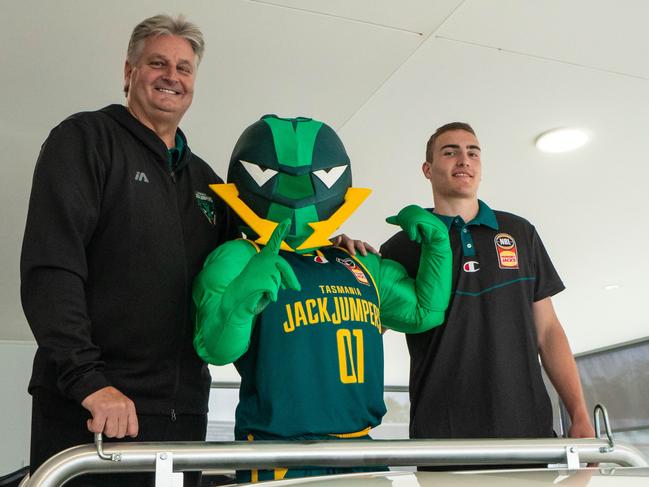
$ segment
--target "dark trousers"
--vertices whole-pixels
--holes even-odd
[[[73,446],[94,442],[94,434],[87,430],[86,421],[90,416],[89,412],[79,405],[47,391],[33,391],[32,408],[32,423],[30,457],[30,470],[32,474],[39,466],[56,453]],[[166,415],[146,415],[138,414],[139,432],[136,438],[127,437],[113,440],[104,437],[105,443],[116,441],[156,442],[161,441],[205,441],[207,421],[206,415],[177,415],[175,420]],[[106,487],[110,486],[131,487],[153,487],[155,474],[151,473],[136,473],[132,474],[104,474],[84,475],[76,478],[65,484],[66,487]],[[184,485],[192,487],[200,485],[200,472],[189,472],[184,475]]]

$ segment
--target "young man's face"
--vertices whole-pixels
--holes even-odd
[[[126,61],[125,70],[125,82],[128,86],[127,105],[138,118],[144,117],[143,122],[149,121],[154,124],[161,122],[169,122],[178,124],[192,102],[196,70],[196,56],[189,42],[185,39],[177,36],[163,35],[147,38],[137,61],[133,65]]]
[[[425,177],[431,181],[435,196],[454,198],[476,198],[481,176],[481,152],[477,138],[469,132],[462,130],[452,130],[439,135],[434,143],[432,161],[425,161],[422,167]]]

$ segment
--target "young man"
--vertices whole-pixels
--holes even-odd
[[[553,436],[551,404],[542,380],[539,356],[548,375],[568,410],[572,423],[570,437],[595,436],[587,412],[575,363],[563,329],[552,306],[551,296],[564,289],[535,229],[527,220],[512,214],[493,210],[477,198],[481,174],[481,148],[474,131],[468,124],[456,122],[441,126],[429,140],[422,169],[425,176],[431,182],[435,207],[432,211],[448,228],[453,254],[453,291],[444,324],[423,334],[407,337],[411,361],[410,384],[411,406],[410,437],[415,438],[501,438]],[[420,256],[419,247],[400,231],[381,247],[382,256],[401,262],[413,276]]]
[[[225,206],[210,195],[209,184],[222,181],[205,162],[192,153],[179,124],[192,101],[196,72],[205,46],[199,28],[183,19],[159,15],[137,24],[130,39],[124,73],[125,106],[113,104],[98,111],[74,114],[52,130],[42,147],[35,171],[21,258],[21,291],[23,308],[38,345],[29,390],[33,397],[31,452],[31,472],[56,453],[75,444],[92,443],[95,431],[111,438],[133,437],[140,441],[204,440],[210,380],[208,369],[192,349],[193,326],[190,317],[191,283],[211,249],[239,233],[229,223]],[[151,474],[81,477],[79,485],[152,485]]]

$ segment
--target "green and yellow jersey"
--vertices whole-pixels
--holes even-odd
[[[420,269],[415,279],[408,277],[406,270],[397,262],[374,255],[353,257],[341,249],[329,247],[309,255],[279,250],[279,255],[261,252],[255,243],[245,240],[227,242],[211,253],[195,282],[193,295],[196,311],[195,349],[205,361],[219,365],[234,362],[242,378],[240,400],[236,415],[236,438],[245,439],[250,435],[290,438],[308,435],[346,435],[365,434],[368,428],[378,425],[385,412],[383,397],[383,351],[381,332],[384,326],[411,333],[423,332],[442,323],[450,292],[450,269],[451,257],[448,239],[423,243]],[[280,286],[279,276],[287,273],[288,268],[299,285]]]
[[[236,413],[236,438],[245,439],[250,434],[268,433],[288,438],[306,434],[351,434],[378,425],[386,411],[383,399],[383,352],[381,336],[380,299],[374,276],[359,261],[340,249],[330,248],[311,255],[303,255],[282,251],[278,254],[290,264],[301,285],[301,291],[280,291],[276,302],[271,302],[258,317],[254,326],[248,350],[234,363],[242,378],[239,404]]]

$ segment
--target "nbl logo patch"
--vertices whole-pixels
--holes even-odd
[[[514,238],[510,234],[504,233],[500,233],[495,236],[494,241],[498,257],[498,261],[500,269],[519,269],[518,261],[517,246]]]
[[[340,258],[336,258],[337,262],[344,265],[354,276],[359,283],[369,286],[369,282],[367,278],[363,272],[356,264],[353,259],[349,258],[342,259]]]

